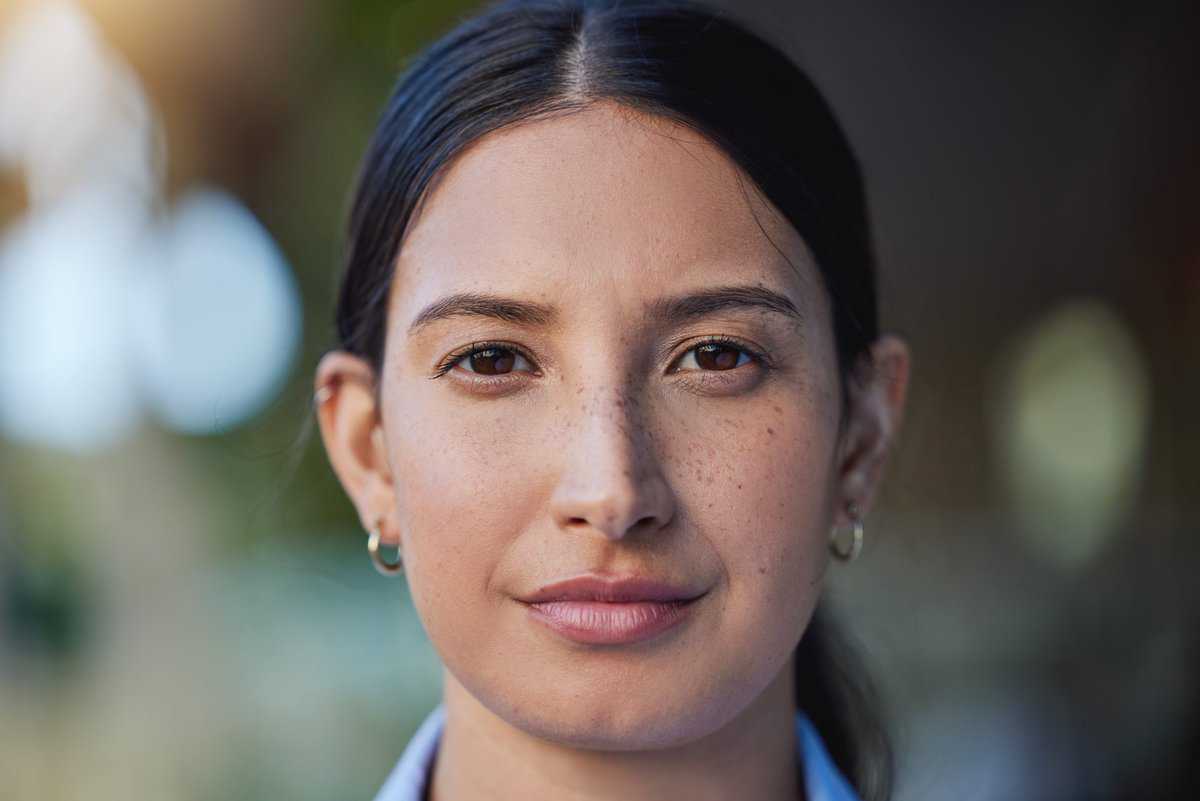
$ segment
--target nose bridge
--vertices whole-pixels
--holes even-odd
[[[652,530],[666,524],[674,514],[672,496],[663,476],[651,430],[636,388],[630,380],[581,380],[581,385],[574,396],[578,401],[567,423],[561,474],[552,501],[555,520],[564,529],[591,528],[611,539],[621,539],[636,530]]]

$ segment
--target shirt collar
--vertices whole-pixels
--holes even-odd
[[[405,749],[400,759],[388,777],[374,801],[422,801],[429,770],[438,745],[445,719],[444,705],[439,704],[424,720]],[[797,711],[795,719],[799,757],[802,763],[806,791],[808,801],[861,801],[835,765],[813,724],[802,712]]]

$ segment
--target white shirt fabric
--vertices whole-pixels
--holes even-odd
[[[431,768],[445,720],[444,706],[439,704],[427,717],[411,739],[374,801],[422,801]],[[799,758],[803,767],[804,780],[808,801],[861,801],[834,763],[811,721],[801,712],[797,711],[795,719]]]

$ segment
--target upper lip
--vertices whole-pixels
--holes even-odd
[[[665,581],[639,576],[612,577],[590,574],[575,577],[547,584],[531,595],[520,599],[527,603],[541,603],[557,601],[648,602],[664,602],[693,600],[703,594]]]

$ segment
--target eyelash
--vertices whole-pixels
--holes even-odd
[[[537,364],[532,356],[522,348],[511,344],[499,341],[482,341],[472,343],[464,348],[449,354],[435,369],[432,378],[438,378],[449,372],[458,362],[477,353],[493,349],[509,351],[519,354],[532,364]],[[731,336],[725,335],[714,335],[698,341],[672,361],[673,365],[689,353],[705,345],[716,344],[732,347],[743,352],[754,362],[764,369],[771,369],[774,365],[764,353]],[[505,381],[510,373],[494,376],[482,375],[472,379],[476,383],[493,384]],[[713,374],[732,372],[736,367],[725,370],[692,370],[686,371]]]

